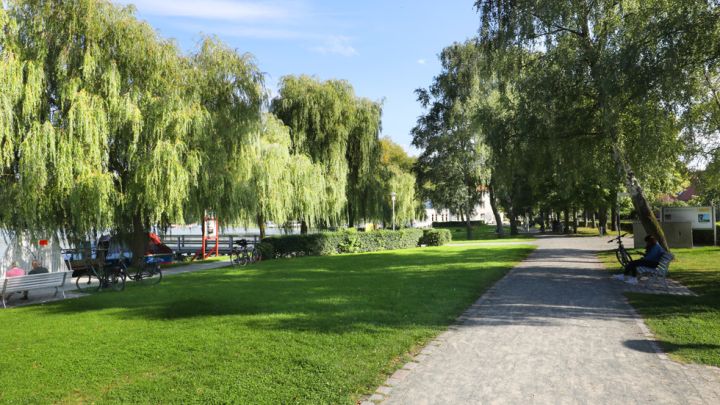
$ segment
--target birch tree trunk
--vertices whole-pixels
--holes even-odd
[[[495,220],[496,226],[496,233],[500,236],[504,236],[504,230],[502,222],[502,219],[498,210],[496,198],[495,197],[494,188],[491,183],[488,187],[489,196],[490,204]]]
[[[655,237],[658,242],[666,251],[670,251],[663,231],[652,210],[641,186],[633,171],[623,157],[617,145],[613,145],[613,157],[618,168],[623,176],[626,188],[630,196],[641,223],[646,233]]]

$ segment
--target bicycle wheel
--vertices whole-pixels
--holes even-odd
[[[623,267],[628,266],[627,265],[632,259],[625,249],[617,249],[615,253],[616,253],[616,258],[621,265]]]
[[[113,271],[109,276],[108,281],[109,287],[116,291],[120,291],[124,290],[126,281],[126,276],[124,272],[120,271]]]
[[[239,255],[238,260],[238,264],[242,265],[240,266],[244,266],[246,265],[250,262],[250,258],[249,254],[247,250],[243,250]]]
[[[233,249],[230,254],[230,258],[231,264],[234,267],[236,265],[240,264],[241,253],[239,249],[233,248]]]
[[[253,249],[251,252],[252,263],[256,263],[261,261],[262,260],[262,256],[260,250],[256,248],[253,248]]]
[[[159,283],[162,279],[162,273],[161,268],[158,264],[153,264],[145,267],[138,275],[138,281],[143,284],[153,285]]]
[[[625,261],[625,265],[629,264],[632,260],[633,260],[631,256],[627,251],[623,249],[623,258]]]
[[[97,275],[93,272],[89,272],[80,276],[76,280],[76,286],[78,290],[84,293],[95,292],[99,290],[101,286],[101,281]]]

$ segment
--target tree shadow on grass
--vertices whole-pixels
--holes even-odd
[[[455,317],[474,302],[487,287],[503,276],[512,263],[529,251],[525,246],[499,248],[453,249],[428,249],[326,257],[312,257],[265,262],[258,266],[193,273],[173,277],[157,286],[132,288],[121,294],[100,294],[84,299],[43,307],[49,313],[86,312],[113,309],[111,316],[122,319],[144,319],[172,321],[218,316],[230,317],[239,326],[272,330],[306,330],[329,333],[377,330],[415,326],[441,327],[454,322]],[[556,319],[621,319],[630,317],[621,294],[598,270],[577,268],[573,262],[583,263],[592,253],[586,250],[545,249],[541,258],[533,257],[515,273],[512,288],[503,289],[502,300],[490,300],[479,317],[470,320],[467,325],[499,326],[508,324],[553,325]],[[528,293],[539,286],[548,290],[542,293]],[[563,260],[567,267],[556,265]]]
[[[692,350],[715,351],[720,350],[720,345],[712,344],[690,343],[692,344],[677,344],[659,340],[649,341],[651,340],[627,340],[622,343],[626,347],[638,351],[646,353],[655,353],[655,347],[653,347],[653,342],[657,345],[666,353],[672,353],[680,350],[684,350],[688,349]]]
[[[498,249],[487,249],[394,251],[376,254],[302,258],[267,262],[239,269],[223,269],[173,276],[154,286],[130,286],[123,293],[102,293],[76,300],[64,301],[36,308],[49,314],[59,314],[107,311],[107,316],[123,319],[144,319],[169,321],[218,316],[236,317],[233,321],[253,328],[310,330],[333,333],[414,325],[441,326],[449,323],[510,268],[512,263],[530,250],[526,246]]]

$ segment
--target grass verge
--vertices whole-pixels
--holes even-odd
[[[670,277],[688,287],[698,294],[698,297],[667,296],[643,294],[627,294],[630,302],[643,317],[663,349],[676,360],[716,366],[720,366],[720,248],[705,247],[692,249],[673,249],[677,259],[670,264]],[[615,270],[620,269],[612,250],[599,255],[607,267]],[[633,257],[642,255],[636,252]]]
[[[0,382],[0,403],[298,403],[353,403],[364,393],[372,392],[408,355],[452,324],[456,317],[534,248],[516,245],[500,247],[440,247],[350,255],[274,260],[239,269],[228,268],[173,276],[154,286],[129,285],[123,293],[106,292],[78,299],[0,311]]]

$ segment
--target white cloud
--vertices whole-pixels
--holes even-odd
[[[172,17],[187,17],[213,20],[246,21],[261,21],[287,19],[295,13],[288,4],[243,1],[213,0],[196,1],[192,0],[121,0],[120,3],[129,4],[134,4],[140,12],[150,15]]]
[[[419,59],[418,58],[417,63],[421,65],[425,65],[426,64],[426,60],[424,59]]]
[[[323,45],[310,48],[312,51],[323,54],[335,54],[350,57],[358,54],[357,50],[351,46],[349,37],[341,36],[331,36],[326,38]]]

